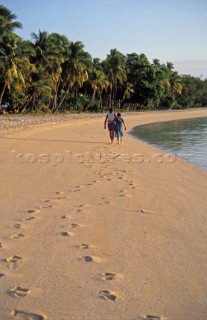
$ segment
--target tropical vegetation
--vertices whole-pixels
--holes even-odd
[[[174,68],[172,63],[160,64],[159,59],[154,59],[151,64],[145,54],[131,53],[124,55],[116,49],[111,49],[106,58],[103,62],[98,58],[94,58],[84,50],[84,44],[79,41],[75,42],[71,41],[64,35],[39,30],[38,34],[32,33],[30,40],[25,40],[16,34],[15,30],[22,27],[21,23],[16,20],[16,16],[6,7],[0,4],[0,113],[7,105],[7,111],[18,113],[33,112],[86,111],[101,112],[105,109],[111,107],[124,110],[137,110],[178,109],[207,106],[207,79],[203,80],[189,75],[180,75]]]

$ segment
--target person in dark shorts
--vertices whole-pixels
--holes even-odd
[[[115,132],[116,118],[117,118],[115,114],[113,113],[113,109],[111,108],[110,107],[109,112],[106,116],[104,124],[104,129],[106,129],[106,125],[108,122],[108,126],[109,134],[111,140],[111,144],[113,144],[113,143]]]

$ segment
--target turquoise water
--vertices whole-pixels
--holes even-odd
[[[165,122],[149,124],[135,127],[130,133],[143,141],[153,145],[166,152],[176,155],[207,169],[207,117],[202,118],[198,118],[183,120],[177,120]]]

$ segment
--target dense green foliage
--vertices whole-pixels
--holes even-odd
[[[52,112],[71,110],[79,111],[101,111],[105,108],[113,106],[118,109],[133,110],[176,109],[207,106],[207,81],[188,75],[179,75],[174,69],[172,63],[162,64],[155,58],[151,64],[144,54],[133,53],[125,55],[114,48],[102,62],[98,57],[93,59],[89,53],[85,51],[83,43],[70,41],[66,36],[55,33],[49,34],[45,31],[41,31],[37,34],[33,33],[30,40],[26,41],[14,33],[14,29],[22,27],[21,23],[15,21],[16,16],[7,8],[0,4],[0,112],[4,103],[8,103],[10,112],[35,112],[39,111]]]

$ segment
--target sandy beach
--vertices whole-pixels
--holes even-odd
[[[207,116],[207,109],[143,113],[124,116],[127,128],[123,145],[109,143],[108,132],[103,128],[105,115],[92,118],[88,117],[73,121],[63,121],[54,125],[34,126],[29,130],[11,131],[0,130],[0,171],[1,191],[0,214],[0,292],[1,296],[0,320],[131,320],[170,320],[203,320],[207,318],[207,253],[206,249],[207,237],[207,170],[187,162],[180,158],[172,158],[164,152],[133,138],[128,132],[135,126],[147,123]]]

